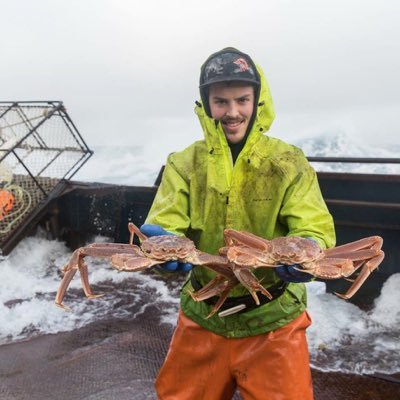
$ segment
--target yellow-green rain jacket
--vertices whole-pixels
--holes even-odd
[[[315,171],[309,164],[301,150],[278,139],[265,136],[274,118],[273,105],[268,86],[262,70],[258,67],[261,78],[261,87],[255,120],[244,147],[233,166],[231,153],[221,126],[207,116],[200,102],[195,109],[204,132],[205,139],[194,143],[184,150],[169,156],[156,197],[145,223],[156,224],[173,233],[191,238],[195,243],[198,249],[213,254],[218,254],[218,249],[224,245],[223,230],[229,228],[251,232],[267,239],[289,235],[314,238],[322,248],[335,246],[335,235],[333,221],[322,198]],[[243,337],[257,335],[283,326],[301,314],[306,309],[306,292],[304,284],[291,283],[283,294],[273,301],[243,313],[230,315],[222,318],[217,315],[205,320],[212,308],[204,302],[195,302],[188,293],[193,287],[188,279],[181,292],[181,307],[184,314],[206,329],[227,337]],[[266,288],[280,281],[272,268],[260,268],[255,273]],[[197,266],[192,271],[200,284],[205,285],[215,274],[203,267]],[[249,293],[239,284],[230,294],[234,296],[242,296]]]

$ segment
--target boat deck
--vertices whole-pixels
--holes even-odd
[[[99,321],[82,328],[69,332],[39,336],[26,341],[0,346],[0,398],[6,400],[43,400],[61,398],[69,400],[108,400],[113,399],[128,400],[156,399],[153,387],[153,383],[158,370],[166,354],[173,327],[167,324],[158,325],[161,311],[152,305],[142,314],[137,316],[134,321],[117,320]],[[313,370],[315,400],[357,400],[378,399],[393,400],[400,399],[400,384],[395,382],[400,376],[378,378],[338,373],[329,373]],[[234,400],[241,400],[240,393],[235,393]]]

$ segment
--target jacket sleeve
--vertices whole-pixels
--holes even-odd
[[[292,180],[287,188],[280,213],[280,222],[287,226],[289,231],[287,235],[306,237],[310,237],[316,240],[322,248],[327,248],[334,247],[336,240],[333,219],[328,210],[320,190],[315,170],[309,165],[308,161],[304,159],[302,166]]]
[[[170,155],[163,173],[162,180],[148,215],[145,222],[149,224],[154,224],[162,226],[166,230],[172,233],[184,236],[190,224],[189,209],[189,187],[188,180],[183,177],[174,166]]]

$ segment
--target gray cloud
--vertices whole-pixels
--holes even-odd
[[[118,137],[121,144],[139,141],[153,145],[150,139],[160,135],[171,137],[171,142],[192,141],[202,135],[192,109],[198,94],[198,77],[200,65],[210,53],[227,46],[235,46],[253,56],[264,69],[271,86],[278,118],[271,131],[276,136],[291,138],[305,132],[326,131],[338,126],[355,136],[375,142],[400,142],[397,128],[400,58],[399,44],[400,28],[397,19],[400,9],[400,2],[393,0],[383,2],[354,0],[319,1],[315,0],[268,2],[256,0],[246,3],[236,0],[171,1],[73,0],[66,2],[45,0],[2,2],[2,43],[0,73],[1,100],[59,99],[64,101],[73,119],[89,144],[105,143]]]

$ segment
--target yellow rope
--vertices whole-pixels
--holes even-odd
[[[6,214],[0,222],[2,226],[6,220],[10,220],[3,229],[0,229],[0,234],[9,233],[14,225],[23,217],[26,211],[30,208],[32,203],[32,199],[30,193],[19,186],[14,184],[8,183],[2,189],[7,191],[13,195],[14,199],[14,205],[12,211]]]

